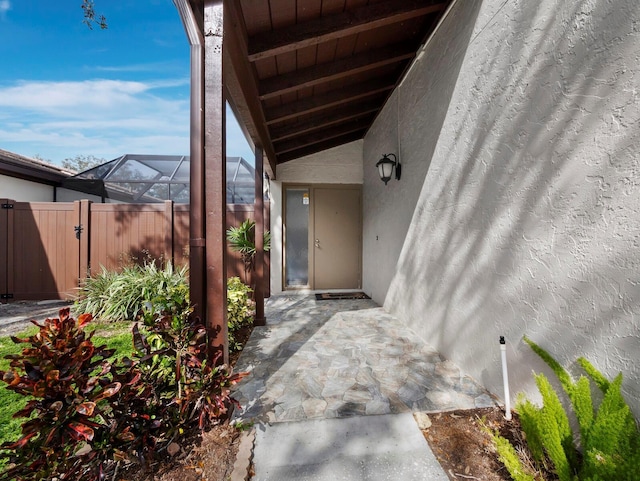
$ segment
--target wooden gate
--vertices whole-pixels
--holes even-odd
[[[141,262],[147,259],[170,260],[178,265],[188,264],[189,220],[189,206],[168,201],[162,204],[95,204],[85,200],[71,203],[17,202],[7,199],[0,200],[0,301],[21,300],[65,299],[74,298],[81,279],[100,271],[102,265],[112,271],[132,262]],[[253,213],[252,205],[238,209],[228,205],[227,225],[237,225]],[[242,262],[238,254],[228,251],[227,267],[229,275],[238,275],[242,270]],[[268,274],[265,283],[265,292],[268,292]]]

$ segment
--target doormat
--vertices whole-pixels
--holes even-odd
[[[361,299],[369,299],[371,298],[362,292],[345,292],[343,293],[319,293],[315,294],[317,300],[338,300]]]

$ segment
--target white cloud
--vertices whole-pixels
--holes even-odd
[[[126,153],[180,154],[189,152],[189,101],[166,92],[158,93],[155,89],[168,89],[186,84],[183,79],[163,81],[149,83],[98,79],[74,82],[21,82],[0,88],[0,147],[26,155],[38,154],[55,162],[81,154],[110,159]],[[180,91],[178,96],[184,96],[184,92]]]
[[[0,85],[0,148],[28,156],[39,155],[56,163],[80,155],[91,155],[108,159],[112,159],[126,153],[165,154],[189,154],[189,104],[188,91],[189,79],[177,78],[149,82],[106,80],[66,81],[62,82],[22,81],[6,86]],[[240,155],[251,161],[254,156],[228,110],[227,155]]]
[[[7,11],[11,9],[11,4],[9,0],[0,0],[0,17],[4,17],[5,16]]]

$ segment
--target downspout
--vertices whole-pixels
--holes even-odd
[[[188,0],[173,0],[183,23],[190,45],[190,74],[191,78],[190,105],[190,226],[189,257],[190,299],[194,309],[194,315],[203,320],[206,319],[205,250],[205,206],[204,183],[204,91],[205,87],[204,68],[204,38],[197,21],[196,16]]]

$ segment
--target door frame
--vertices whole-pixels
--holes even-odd
[[[293,291],[298,290],[315,290],[315,246],[314,242],[315,234],[315,189],[356,190],[359,192],[360,202],[359,201],[360,210],[359,215],[360,229],[358,261],[359,271],[359,281],[360,285],[358,289],[362,288],[362,225],[363,221],[362,202],[362,184],[323,184],[301,183],[297,182],[293,183],[282,183],[282,224],[283,228],[282,243],[282,257],[281,261],[282,269],[282,290],[285,291],[289,290]],[[286,209],[286,203],[287,189],[291,188],[298,189],[308,189],[309,193],[309,202],[308,253],[308,285],[304,286],[288,286],[286,282],[286,246],[287,242],[286,227],[287,214]]]

